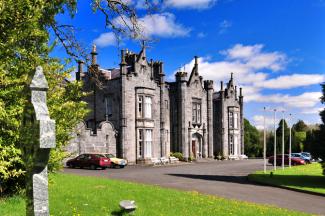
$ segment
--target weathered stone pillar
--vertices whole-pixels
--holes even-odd
[[[165,82],[164,77],[165,75],[163,71],[163,64],[164,63],[160,62],[159,67],[160,86],[160,148],[161,146],[160,150],[161,154],[159,155],[162,157],[167,156],[166,153],[166,146],[165,123],[166,107],[164,102],[165,100],[164,94]]]
[[[207,132],[205,123],[203,123],[203,158],[207,158],[208,156],[208,145]]]
[[[30,103],[27,104],[24,110],[23,124],[20,132],[22,136],[21,138],[22,152],[23,158],[26,168],[27,173],[26,186],[26,215],[31,216],[45,216],[49,215],[48,188],[47,164],[49,159],[50,149],[55,147],[55,121],[50,118],[48,108],[46,104],[46,92],[48,88],[48,84],[43,73],[43,69],[39,65],[36,70],[30,86],[31,94]]]
[[[179,101],[180,102],[180,106],[179,107],[181,108],[179,113],[177,114],[181,116],[180,119],[181,120],[180,124],[181,128],[181,133],[178,135],[181,136],[181,143],[183,155],[185,159],[188,159],[190,155],[189,154],[189,150],[190,140],[188,140],[188,126],[187,124],[185,112],[186,112],[187,94],[187,73],[185,72],[181,72],[180,76],[181,82],[180,80],[181,90],[180,88],[181,93],[181,97]]]
[[[213,158],[214,157],[213,140],[213,81],[211,80],[206,80],[204,83],[204,87],[207,92],[207,130],[208,136],[207,140],[208,148],[208,156],[209,158]]]
[[[119,132],[120,138],[120,144],[118,149],[118,153],[119,157],[126,158],[125,151],[125,147],[127,140],[127,136],[126,129],[127,125],[126,110],[125,111],[126,105],[126,85],[127,77],[126,79],[127,71],[127,67],[126,69],[127,64],[125,60],[124,51],[122,49],[121,54],[120,73],[121,73],[120,86],[121,95],[120,102],[120,134]]]
[[[241,147],[240,151],[241,150],[240,154],[243,155],[244,155],[244,122],[243,111],[244,113],[243,106],[243,101],[242,88],[240,88],[239,100],[240,108],[240,143]]]
[[[229,153],[228,152],[227,148],[224,147],[227,146],[225,142],[225,118],[227,117],[227,113],[225,117],[224,97],[224,93],[223,82],[221,81],[220,99],[221,113],[220,117],[221,123],[220,127],[221,133],[221,141],[220,145],[221,153],[224,157],[225,156]]]

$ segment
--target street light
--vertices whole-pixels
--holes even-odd
[[[264,144],[263,149],[264,147],[263,151],[264,165],[264,173],[266,173],[266,132],[265,119],[266,109],[264,106]]]
[[[290,123],[289,121],[289,166],[291,169],[291,134],[292,136],[291,131],[292,127],[291,122],[291,118],[292,114],[290,112],[289,117],[290,115],[289,119]]]
[[[283,170],[285,165],[284,156],[285,145],[284,138],[284,131],[285,133],[284,128],[284,123],[285,119],[284,114],[284,110],[282,110],[282,161],[281,166],[282,164],[282,170]]]
[[[276,149],[276,109],[274,109],[274,170],[276,170],[276,158],[277,160],[276,156],[276,152],[277,154]]]

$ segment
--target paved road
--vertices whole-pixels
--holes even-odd
[[[325,197],[307,194],[274,187],[257,185],[253,183],[248,182],[246,176],[250,173],[263,168],[263,160],[247,160],[245,161],[213,161],[188,164],[154,167],[142,166],[130,166],[123,169],[91,170],[65,168],[64,173],[69,173],[88,176],[97,176],[115,179],[121,179],[130,181],[157,185],[184,190],[198,191],[202,193],[210,194],[228,198],[253,202],[273,205],[284,208],[317,214],[325,215]]]

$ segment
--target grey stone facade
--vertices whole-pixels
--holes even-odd
[[[214,157],[218,151],[218,143],[217,134],[215,117],[221,118],[215,111],[218,101],[215,97],[212,80],[203,81],[203,77],[199,75],[199,64],[195,56],[195,64],[189,77],[186,72],[179,72],[175,74],[176,82],[166,82],[163,63],[159,61],[147,60],[144,47],[139,54],[128,51],[122,51],[120,69],[101,69],[96,61],[96,49],[94,48],[92,54],[92,63],[87,72],[83,72],[82,62],[79,62],[79,68],[75,78],[84,82],[84,90],[93,93],[84,99],[88,104],[91,112],[79,129],[68,148],[70,152],[82,153],[87,152],[104,152],[115,153],[120,157],[128,159],[129,163],[147,163],[153,158],[168,157],[171,152],[182,152],[185,158],[199,158]],[[91,70],[99,71],[99,75],[95,78],[101,82],[99,86],[95,84]],[[112,126],[103,128],[104,123]],[[110,140],[106,141],[109,134]],[[107,145],[111,146],[105,149]]]
[[[230,158],[239,159],[241,155],[244,155],[244,139],[243,106],[243,99],[242,90],[240,87],[239,95],[237,95],[237,86],[234,85],[233,74],[231,74],[231,77],[225,89],[223,87],[223,82],[221,82],[221,88],[219,92],[214,93],[214,131],[215,142],[214,143],[215,150],[215,154],[224,156]]]

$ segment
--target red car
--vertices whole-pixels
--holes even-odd
[[[87,167],[91,169],[98,169],[96,168],[106,169],[106,168],[111,166],[111,162],[110,159],[101,154],[82,154],[73,159],[68,160],[66,164],[68,167],[73,168],[77,167],[82,168]]]
[[[304,165],[305,163],[305,161],[303,159],[295,157],[291,157],[291,164],[294,165]],[[282,165],[282,154],[278,154],[280,155],[277,155],[276,160],[276,164],[278,165]],[[289,165],[289,156],[288,154],[284,154],[284,163],[285,165]],[[268,162],[268,163],[273,164],[274,160],[274,156],[270,156]]]

